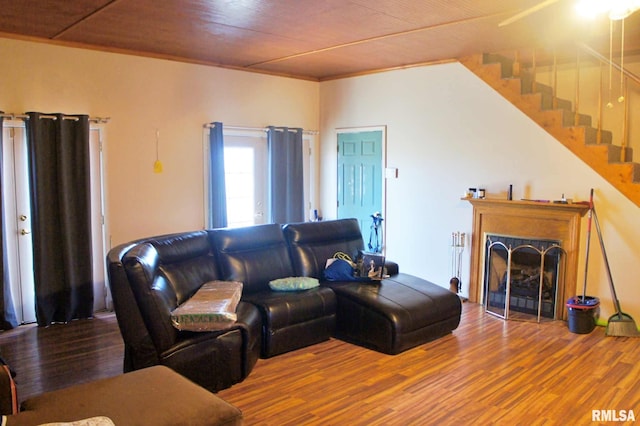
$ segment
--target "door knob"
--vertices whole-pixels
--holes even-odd
[[[27,216],[23,214],[19,216],[20,221],[25,221],[27,220]]]
[[[31,232],[25,229],[21,229],[20,234],[22,235],[26,235],[31,233]]]

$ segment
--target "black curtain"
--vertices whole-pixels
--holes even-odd
[[[209,153],[210,157],[209,162],[209,192],[208,196],[209,208],[209,214],[208,223],[211,228],[221,228],[227,226],[227,216],[226,195],[225,178],[224,155],[223,124],[220,121],[211,123],[209,139]]]
[[[93,300],[90,202],[89,117],[85,115],[68,116],[61,114],[44,114],[30,111],[26,125],[31,187],[31,198],[36,314],[38,324],[42,326],[57,322],[67,322],[73,319],[92,317],[93,313]]]
[[[0,237],[2,242],[0,245],[0,278],[1,280],[0,285],[2,292],[2,298],[0,298],[0,322],[1,330],[7,330],[15,327],[18,325],[11,295],[11,287],[7,264],[7,256],[5,232],[4,226],[5,222],[4,184],[3,179],[3,152],[4,148],[3,141],[3,112],[0,110]]]
[[[289,129],[291,128],[269,126],[267,130],[269,166],[269,187],[271,222],[280,224],[304,221],[303,160],[303,130],[299,128]]]

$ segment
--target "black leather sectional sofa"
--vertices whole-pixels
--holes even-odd
[[[147,238],[114,247],[107,255],[109,279],[117,320],[125,345],[124,372],[159,364],[165,365],[210,390],[218,391],[241,381],[249,375],[258,358],[267,358],[335,337],[385,353],[396,354],[450,332],[459,325],[461,306],[458,296],[446,289],[414,276],[399,273],[396,264],[388,262],[389,279],[371,282],[322,282],[326,260],[338,252],[344,252],[355,258],[364,245],[357,219],[279,225],[261,225],[244,228],[204,230]],[[242,298],[237,309],[237,321],[233,327],[221,331],[199,332],[180,331],[172,326],[170,312],[190,297],[205,283],[213,280],[230,280],[243,282]],[[321,286],[308,290],[292,292],[272,291],[268,284],[272,279],[309,275],[321,280]]]

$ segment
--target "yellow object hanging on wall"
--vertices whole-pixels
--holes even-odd
[[[163,171],[163,165],[159,158],[159,131],[160,130],[156,129],[156,159],[154,163],[153,168],[154,173],[162,173]]]

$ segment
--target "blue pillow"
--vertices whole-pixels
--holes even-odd
[[[269,286],[272,290],[277,291],[293,291],[306,290],[314,288],[319,286],[319,282],[318,279],[310,277],[287,277],[270,281]]]

